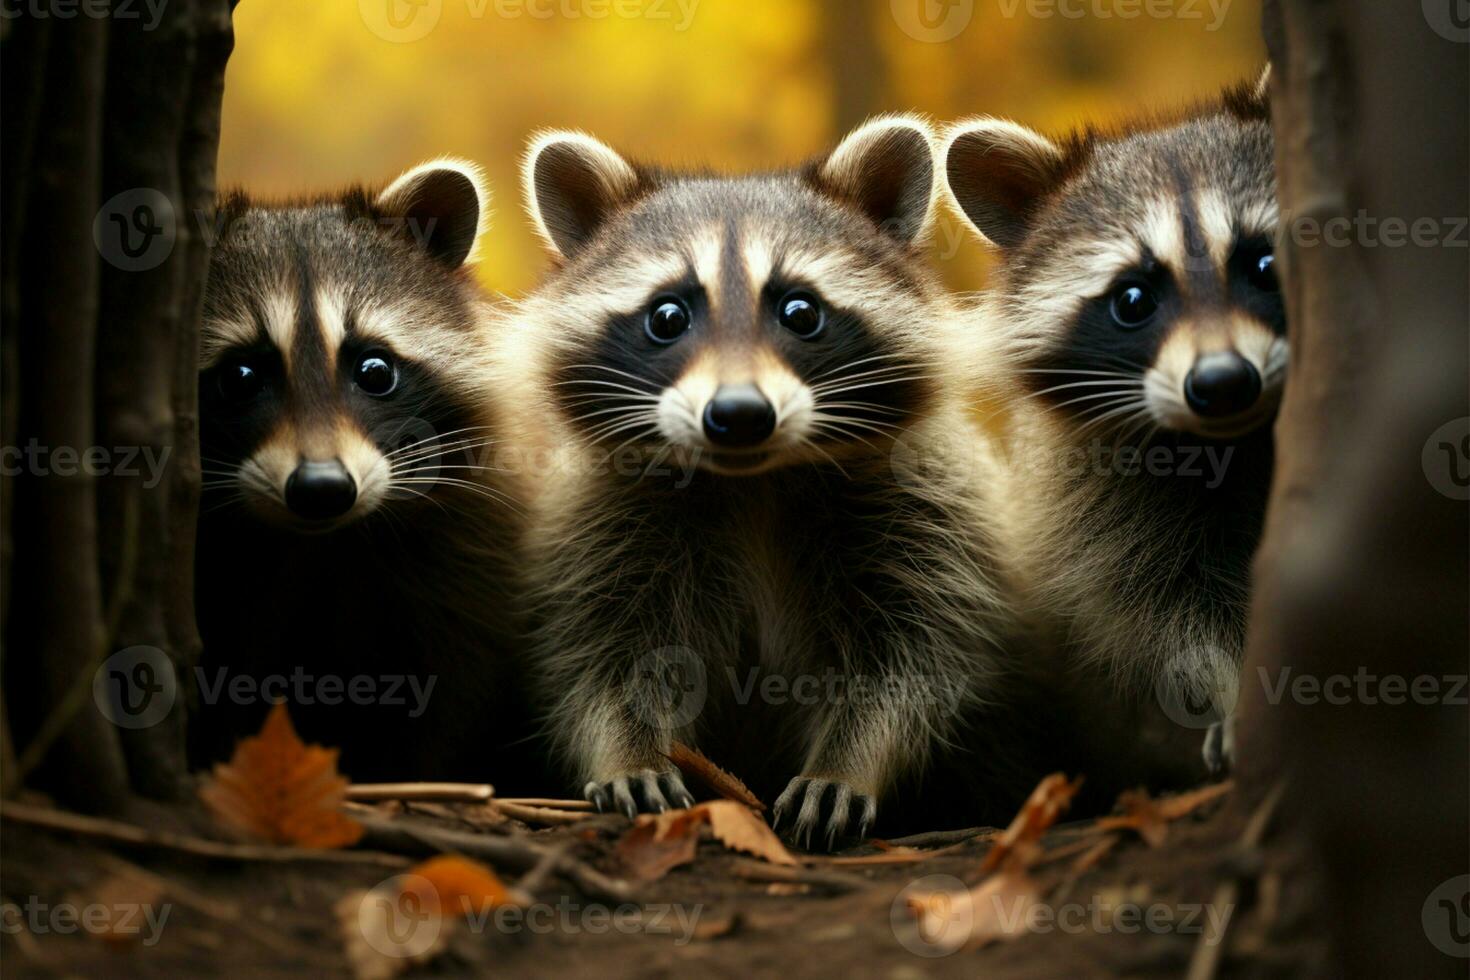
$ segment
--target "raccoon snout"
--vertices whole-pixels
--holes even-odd
[[[342,516],[352,508],[357,498],[357,488],[354,479],[339,460],[301,462],[287,479],[285,487],[285,502],[290,511],[297,516],[309,520],[326,520]]]
[[[1205,354],[1197,359],[1185,379],[1184,386],[1185,397],[1191,409],[1202,417],[1213,418],[1229,417],[1244,412],[1255,404],[1262,391],[1262,382],[1260,374],[1251,362],[1233,350]]]
[[[776,412],[772,405],[755,385],[751,384],[721,385],[707,404],[703,416],[703,429],[708,439],[719,446],[733,448],[752,448],[761,444],[771,436],[776,427]]]

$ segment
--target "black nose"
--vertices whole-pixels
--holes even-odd
[[[301,462],[288,479],[285,488],[285,500],[288,507],[297,516],[310,520],[325,520],[341,516],[349,511],[355,502],[357,493],[354,480],[338,460],[324,462],[312,461]]]
[[[1233,351],[1208,353],[1197,359],[1185,380],[1184,391],[1189,406],[1200,416],[1213,418],[1226,417],[1240,413],[1251,407],[1260,396],[1262,385],[1259,373],[1249,361]]]
[[[706,406],[703,419],[704,432],[712,442],[725,447],[747,448],[756,446],[765,441],[775,430],[776,415],[773,407],[753,384],[721,386]]]

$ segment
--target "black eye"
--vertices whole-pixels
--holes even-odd
[[[217,386],[221,395],[227,402],[237,405],[243,405],[254,399],[264,389],[264,379],[261,372],[249,363],[242,360],[230,360],[221,365],[217,375]]]
[[[692,319],[689,309],[682,300],[672,297],[666,297],[655,301],[646,319],[645,330],[648,336],[656,342],[662,344],[670,344],[677,340],[691,325]]]
[[[813,339],[821,332],[825,324],[825,317],[819,301],[812,294],[802,291],[797,291],[789,294],[780,301],[778,311],[778,319],[781,325],[803,339]]]
[[[391,393],[397,385],[397,370],[386,354],[379,352],[369,352],[361,357],[354,370],[354,381],[358,388],[367,394],[380,397]]]
[[[1270,292],[1275,292],[1279,290],[1279,284],[1274,267],[1274,252],[1267,251],[1252,258],[1248,267],[1247,276],[1252,285],[1261,291]]]
[[[1142,326],[1152,317],[1158,306],[1154,293],[1147,286],[1129,285],[1117,290],[1113,295],[1111,303],[1112,315],[1118,325],[1127,329],[1135,329]]]

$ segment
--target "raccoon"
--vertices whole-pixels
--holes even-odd
[[[934,748],[953,736],[965,706],[982,701],[1001,660],[995,644],[1001,613],[981,501],[964,457],[965,408],[951,395],[948,299],[919,258],[938,198],[931,129],[921,118],[879,117],[853,132],[831,153],[796,170],[733,177],[641,167],[582,133],[552,132],[533,140],[523,169],[530,214],[553,254],[556,267],[501,328],[516,401],[529,407],[522,443],[544,447],[529,536],[535,668],[555,747],[592,803],[631,814],[692,803],[667,754],[674,741],[703,746],[757,788],[779,793],[774,818],[808,846],[868,832],[880,802],[921,773]]]
[[[217,758],[239,736],[257,731],[269,700],[284,698],[303,737],[342,748],[341,765],[354,779],[485,778],[507,770],[494,748],[524,730],[513,695],[514,669],[507,656],[520,629],[514,606],[515,486],[491,464],[498,430],[484,301],[469,267],[487,218],[488,193],[476,166],[442,159],[412,169],[375,195],[362,188],[286,203],[259,203],[238,192],[223,196],[206,291],[200,354],[201,443],[205,478],[198,538],[196,600],[204,653],[199,671],[196,761]]]
[[[980,307],[1026,396],[1008,458],[1016,478],[1008,538],[1037,610],[1060,627],[1071,654],[1133,692],[1154,694],[1174,722],[1202,729],[1205,703],[1216,710],[1203,750],[1207,766],[1217,771],[1229,761],[1231,730],[1218,722],[1234,702],[1245,638],[1251,562],[1261,532],[1273,465],[1272,425],[1282,394],[1288,356],[1285,315],[1272,254],[1278,221],[1266,77],[1171,118],[1156,118],[1110,131],[1089,129],[1057,142],[1008,121],[982,117],[953,127],[944,149],[948,195],[980,236],[1000,249],[998,279]]]

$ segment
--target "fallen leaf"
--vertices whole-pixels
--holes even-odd
[[[1170,823],[1192,813],[1204,805],[1225,795],[1233,788],[1233,783],[1226,782],[1212,785],[1187,793],[1155,800],[1142,790],[1124,791],[1117,802],[1122,814],[1100,818],[1095,825],[1099,831],[1132,830],[1151,847],[1159,847],[1165,842]]]
[[[708,826],[713,837],[729,849],[750,854],[777,865],[794,865],[798,863],[760,816],[743,804],[728,800],[715,800],[692,807],[639,816],[634,825],[619,841],[616,852],[630,876],[646,881],[660,878],[673,868],[694,861],[701,827]]]
[[[1071,875],[1075,877],[1082,874],[1096,866],[1118,843],[1121,839],[1118,835],[1110,834],[1099,841],[1084,853],[1080,855],[1070,868]]]
[[[449,854],[434,857],[410,869],[405,875],[405,890],[420,892],[425,901],[436,902],[446,913],[478,911],[503,905],[526,904],[522,897],[514,893],[485,865],[462,856]]]
[[[703,809],[707,812],[711,830],[715,838],[731,849],[747,853],[779,865],[797,865],[797,860],[784,846],[775,833],[756,812],[737,802],[721,800],[702,804],[694,809]]]
[[[1062,773],[1055,773],[1044,778],[1034,790],[1008,828],[1000,835],[982,863],[981,872],[992,871],[1005,860],[1014,856],[1022,867],[1026,866],[1039,850],[1033,846],[1069,805],[1081,785],[1081,780],[1071,781]]]
[[[717,765],[696,749],[675,741],[666,756],[684,775],[693,779],[720,797],[742,803],[758,812],[763,812],[768,808],[737,777]]]
[[[342,931],[345,950],[357,980],[387,980],[442,954],[467,914],[482,919],[490,908],[510,904],[525,905],[527,900],[505,885],[492,870],[479,862],[457,855],[440,855],[425,861],[367,891],[352,892],[334,906]]]
[[[230,762],[218,764],[199,790],[202,799],[220,823],[240,835],[279,844],[326,849],[346,847],[359,841],[363,827],[340,811],[349,781],[337,772],[337,750],[302,743],[292,726],[284,703],[276,704],[258,735],[240,741]]]
[[[1009,868],[988,878],[969,890],[937,891],[908,896],[906,904],[915,917],[921,940],[926,948],[951,952],[964,948],[974,949],[996,941],[1013,939],[1028,931],[1033,911],[1041,902],[1041,888],[1023,869]]]
[[[455,927],[454,921],[444,916],[437,901],[426,903],[419,893],[406,894],[399,878],[393,878],[368,891],[352,891],[334,905],[343,940],[345,953],[357,980],[387,980],[433,959],[447,947],[449,931]]]
[[[629,876],[642,881],[651,881],[662,877],[675,867],[692,862],[696,854],[700,827],[706,822],[705,815],[692,810],[672,810],[659,814],[641,816],[635,824],[618,842],[615,852]]]

